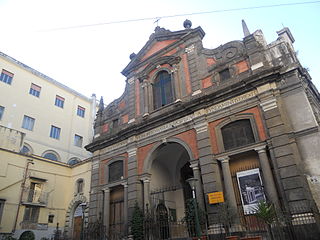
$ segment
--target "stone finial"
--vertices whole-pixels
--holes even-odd
[[[190,29],[192,25],[192,22],[190,20],[186,19],[183,23],[184,28],[186,29]]]
[[[102,112],[104,109],[104,104],[103,97],[101,96],[99,104],[99,107],[98,112]]]
[[[131,60],[136,57],[136,55],[133,51],[133,53],[131,53],[129,57],[130,57],[130,61]]]
[[[242,21],[242,25],[244,36],[245,37],[249,36],[250,34],[250,33],[245,21],[243,19]]]

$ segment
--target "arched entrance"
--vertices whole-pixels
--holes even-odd
[[[190,166],[191,153],[187,146],[183,146],[181,143],[169,141],[160,145],[154,150],[149,159],[149,172],[151,176],[150,187],[150,208],[155,215],[158,212],[167,212],[169,221],[174,221],[181,220],[185,215],[185,204],[186,200],[192,197],[190,185],[185,181],[189,178],[193,177],[193,172]]]

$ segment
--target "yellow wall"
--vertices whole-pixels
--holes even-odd
[[[0,233],[10,233],[13,228],[21,190],[21,186],[28,159],[32,160],[34,164],[29,164],[29,169],[26,184],[27,188],[30,184],[30,177],[34,177],[47,180],[43,184],[42,192],[48,192],[48,200],[45,207],[41,207],[39,216],[38,223],[48,224],[48,231],[33,231],[39,232],[44,236],[49,237],[58,222],[61,230],[63,230],[66,218],[66,214],[70,203],[75,196],[75,183],[79,178],[83,178],[85,182],[83,194],[89,201],[90,178],[91,172],[91,161],[86,161],[72,168],[66,164],[56,162],[33,156],[32,157],[6,150],[0,148],[0,199],[6,199],[0,229]],[[24,207],[22,204],[17,223],[17,234],[22,232],[20,223],[22,222],[24,214]],[[48,214],[54,214],[54,219],[53,223],[48,223]]]
[[[0,80],[0,105],[5,107],[4,113],[0,121],[0,125],[21,131],[26,133],[25,142],[31,146],[34,154],[42,156],[46,150],[53,150],[59,154],[61,162],[66,162],[73,157],[84,159],[91,156],[83,147],[92,141],[93,133],[93,125],[96,109],[96,97],[88,98],[59,83],[12,59],[4,56],[0,56],[0,72],[4,69],[14,74],[11,85],[5,83]],[[32,131],[22,128],[24,114],[35,119],[35,124]],[[60,140],[54,139],[49,137],[51,125],[61,128]],[[32,82],[41,87],[40,97],[36,97],[28,93]],[[55,106],[55,100],[57,94],[65,99],[64,108]],[[81,147],[74,146],[74,135],[76,134],[83,137],[83,143]],[[85,108],[85,118],[77,116],[77,107],[79,105]]]

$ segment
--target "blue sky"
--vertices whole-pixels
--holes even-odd
[[[133,1],[125,0],[112,1],[100,0],[27,0],[0,0],[0,28],[2,33],[0,39],[0,51],[5,53],[87,96],[96,93],[97,97],[103,96],[107,103],[120,96],[124,89],[125,77],[120,73],[129,61],[129,55],[133,52],[138,52],[148,39],[156,26],[153,20],[79,28],[50,31],[52,29],[130,19],[166,16],[180,14],[249,7],[253,7],[286,3],[306,2],[308,1],[280,0],[276,1],[240,0],[235,1],[229,0],[222,1],[208,0],[189,1],[185,0],[167,0],[157,1],[137,0]],[[159,19],[159,26],[173,31],[183,29],[182,23],[187,18],[191,20],[194,27],[201,26],[206,33],[204,40],[204,47],[213,48],[232,40],[241,40],[243,36],[240,20],[245,19],[251,33],[260,28],[269,43],[277,39],[276,32],[285,26],[289,27],[296,41],[294,47],[303,66],[309,69],[315,85],[320,89],[320,69],[318,57],[320,53],[320,49],[318,44],[320,37],[319,21],[320,1],[313,4],[304,4],[298,5],[225,12]]]

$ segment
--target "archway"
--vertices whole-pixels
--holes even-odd
[[[154,150],[149,158],[149,173],[151,174],[150,189],[150,207],[155,213],[161,204],[162,213],[165,207],[168,213],[168,218],[172,221],[181,220],[185,215],[185,203],[187,199],[191,198],[191,189],[185,180],[194,176],[189,162],[192,158],[190,149],[188,149],[188,146],[183,146],[181,143],[169,141],[160,145]]]

